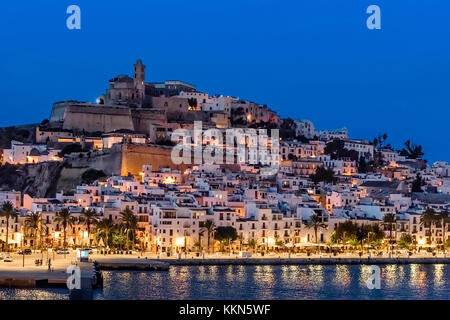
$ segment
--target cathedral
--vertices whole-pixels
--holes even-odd
[[[97,103],[108,105],[125,105],[134,108],[152,108],[152,97],[167,97],[176,96],[183,92],[196,92],[196,87],[190,84],[177,80],[169,80],[162,82],[145,82],[145,74],[146,68],[140,59],[134,64],[134,68],[133,79],[126,75],[120,75],[114,78],[109,81],[109,88],[105,94],[100,96],[97,100]]]

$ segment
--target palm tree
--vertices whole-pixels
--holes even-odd
[[[134,249],[135,233],[138,227],[138,220],[136,215],[127,207],[126,209],[121,212],[120,213],[122,222],[123,222],[125,230],[126,235],[126,239],[127,249],[129,249],[129,235],[131,232],[132,240],[132,249]]]
[[[388,225],[389,229],[389,244],[388,248],[389,250],[391,249],[392,237],[393,225],[396,224],[396,215],[393,213],[388,213],[384,215],[383,220],[384,224]]]
[[[409,140],[408,139],[405,143],[405,148],[402,149],[400,153],[401,156],[405,156],[409,159],[420,159],[424,154],[421,145],[416,145]]]
[[[89,209],[81,213],[80,222],[87,226],[88,240],[88,245],[90,248],[91,244],[91,240],[90,236],[91,226],[96,224],[98,221],[95,212],[92,210]]]
[[[209,219],[205,221],[204,225],[201,230],[204,232],[207,232],[207,248],[208,254],[210,251],[210,240],[216,228],[216,226],[213,220],[212,220]]]
[[[445,251],[446,233],[446,229],[447,225],[450,221],[449,212],[444,210],[438,213],[438,215],[441,220],[442,228],[443,232],[442,234],[443,238],[444,250]]]
[[[0,210],[0,215],[6,218],[6,240],[5,242],[6,246],[6,250],[8,253],[9,249],[9,238],[8,240],[9,234],[9,220],[12,218],[16,218],[17,214],[14,209],[14,205],[9,201],[4,201]]]
[[[56,213],[55,220],[55,222],[62,224],[64,237],[63,240],[63,248],[66,249],[67,243],[66,239],[67,237],[67,229],[68,225],[69,227],[73,225],[74,221],[68,209],[62,209],[61,211]]]
[[[115,227],[113,221],[109,219],[104,219],[97,223],[96,227],[96,231],[98,236],[104,236],[105,238],[105,246],[108,247],[109,245],[110,237],[111,233]]]
[[[317,215],[318,214],[313,214],[310,218],[310,219],[306,226],[308,228],[312,228],[314,229],[316,245],[317,245],[316,249],[317,253],[319,249],[318,241],[317,232],[319,228],[323,228],[324,229],[328,226],[322,221],[322,217]]]
[[[202,238],[204,234],[205,230],[200,229],[198,233],[198,244],[199,252],[202,252]]]
[[[427,238],[427,243],[430,244],[431,244],[431,233],[432,225],[436,220],[437,215],[433,208],[427,208],[423,213],[420,218],[420,224],[425,227],[427,227],[429,228],[429,232]]]
[[[117,246],[118,249],[122,250],[124,245],[128,246],[128,239],[129,241],[128,230],[124,223],[118,223],[113,226],[111,234],[111,239],[113,244]]]
[[[26,229],[31,231],[34,241],[34,248],[36,249],[37,239],[38,235],[41,240],[40,242],[42,243],[42,228],[45,226],[42,226],[41,214],[39,213],[31,213],[25,220],[25,227]]]
[[[251,247],[253,251],[255,250],[257,243],[257,241],[253,238],[252,238],[248,240],[248,245],[250,249]]]

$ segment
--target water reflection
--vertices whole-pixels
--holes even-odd
[[[410,267],[410,274],[409,278],[410,282],[410,286],[414,288],[418,288],[423,289],[427,285],[426,280],[426,275],[425,271],[421,270],[421,265],[415,264],[411,264]]]
[[[0,288],[0,300],[66,300],[69,298],[67,289],[12,289]]]
[[[323,285],[323,271],[324,267],[321,265],[310,265],[308,269],[309,273],[309,281],[311,286],[320,287]]]
[[[389,287],[391,288],[395,286],[398,280],[398,276],[397,271],[398,273],[397,265],[391,264],[393,265],[387,265],[384,269],[385,272],[382,274],[382,278],[385,280],[385,284]]]
[[[335,276],[333,277],[333,281],[338,285],[345,288],[349,286],[351,281],[351,277],[349,267],[346,265],[336,265],[335,270]]]
[[[381,266],[381,290],[368,290],[366,282],[371,272],[370,266],[360,265],[346,265],[324,266],[317,265],[293,266],[188,266],[171,267],[168,272],[116,271],[104,271],[104,290],[95,290],[94,299],[261,299],[450,299],[450,267],[446,265],[419,265],[393,265]],[[8,289],[0,288],[0,299],[68,299],[68,291],[61,289],[52,289],[46,290]]]
[[[439,287],[444,285],[446,284],[444,280],[444,264],[437,264],[435,265],[434,266],[434,283],[435,287]],[[448,279],[447,281],[447,286],[448,284]]]
[[[274,287],[274,283],[275,275],[273,270],[274,266],[258,266],[253,274],[253,278],[258,290],[257,291],[261,299],[274,299],[272,288]]]

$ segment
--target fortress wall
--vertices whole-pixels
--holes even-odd
[[[126,108],[103,107],[75,106],[71,106],[67,106],[65,111],[63,129],[74,129],[85,130],[91,132],[99,131],[108,132],[120,129],[134,130],[130,109]]]
[[[52,122],[58,122],[64,120],[64,116],[67,105],[68,105],[67,102],[56,102],[58,103],[54,103],[52,107],[52,110],[49,121]]]
[[[189,166],[185,165],[175,165],[171,159],[171,153],[172,147],[160,146],[137,145],[125,144],[122,147],[122,160],[121,175],[126,176],[129,172],[136,177],[142,170],[142,165],[152,165],[153,170],[157,170],[162,167],[167,167],[180,170],[182,172]]]
[[[135,131],[141,133],[146,134],[150,134],[150,130],[153,125],[166,126],[166,119],[165,110],[159,109],[132,109],[132,118]]]

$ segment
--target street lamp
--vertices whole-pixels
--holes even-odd
[[[21,229],[22,233],[21,231],[21,240],[22,252],[23,260],[22,258],[23,262],[23,268],[25,264],[25,260],[24,245],[24,229],[22,225]]]
[[[184,245],[185,257],[186,259],[187,253],[187,236],[186,238],[187,234],[187,230],[184,230]]]

